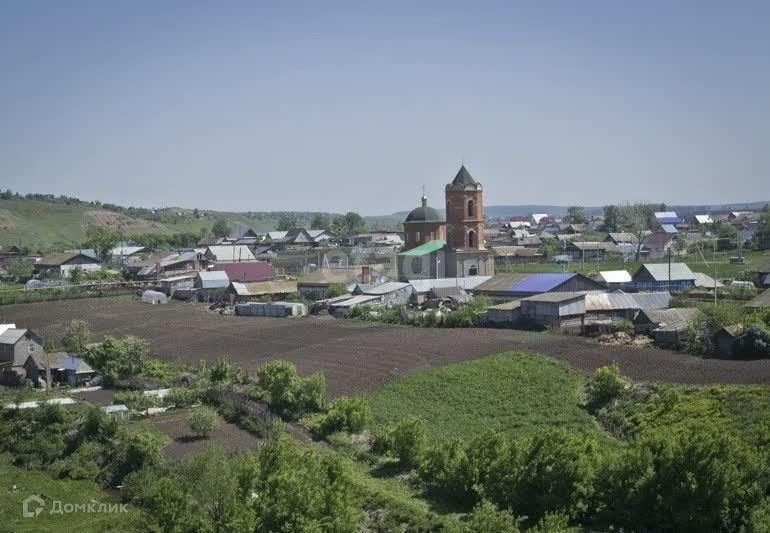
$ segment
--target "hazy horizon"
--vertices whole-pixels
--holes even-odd
[[[601,205],[631,201],[664,202],[669,205],[745,203],[770,198],[770,40],[768,3],[652,2],[634,6],[609,3],[508,3],[363,6],[356,4],[295,4],[291,6],[233,2],[214,6],[196,2],[111,4],[77,1],[62,4],[51,2],[5,2],[0,8],[0,188],[147,207],[165,206],[234,211],[357,211],[375,217],[416,207],[424,185],[431,205],[443,206],[443,189],[464,161],[471,174],[484,185],[486,205]]]

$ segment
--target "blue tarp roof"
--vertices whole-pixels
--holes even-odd
[[[547,292],[576,276],[577,274],[573,272],[565,273],[540,273],[529,276],[512,287],[510,291],[517,292],[523,292],[540,293]]]

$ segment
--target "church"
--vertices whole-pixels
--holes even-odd
[[[459,277],[494,274],[494,260],[492,252],[486,249],[484,242],[483,186],[474,180],[463,164],[452,182],[445,186],[446,219],[435,209],[429,206],[427,198],[423,196],[421,205],[410,212],[404,222],[404,235],[405,245],[398,257],[399,280]]]

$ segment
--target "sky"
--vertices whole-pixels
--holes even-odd
[[[425,2],[257,2],[135,1],[131,2],[7,0],[0,3],[0,187],[146,207],[176,206],[238,211],[358,211],[369,216],[407,210],[418,204],[424,186],[431,205],[443,205],[443,190],[463,161],[473,176],[484,185],[486,205],[550,204],[595,206],[626,201],[666,202],[669,206],[770,200],[770,2],[651,1]]]

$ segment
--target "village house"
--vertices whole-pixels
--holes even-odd
[[[551,327],[559,329],[565,332],[580,333],[585,313],[585,294],[572,292],[554,292],[539,294],[520,299],[520,313],[521,319],[533,324],[543,327]]]
[[[26,373],[22,365],[30,355],[43,354],[43,341],[35,332],[30,329],[16,328],[14,324],[0,324],[0,384],[14,386],[20,384]]]
[[[146,248],[142,246],[131,246],[123,244],[113,248],[110,252],[110,264],[117,266],[123,266],[133,258],[139,257],[146,252]]]
[[[564,273],[539,273],[535,274],[513,273],[498,273],[489,280],[479,285],[470,291],[475,295],[483,295],[488,297],[495,303],[501,303],[507,301],[550,292],[580,292],[584,291],[605,290],[603,285],[581,274],[574,272],[566,272]]]
[[[670,254],[676,254],[680,251],[677,247],[675,238],[676,234],[661,232],[650,234],[644,241],[644,246],[648,251],[648,256],[660,258]]]
[[[160,277],[167,277],[193,273],[205,269],[210,260],[197,250],[188,250],[186,251],[168,253],[162,256],[158,261],[158,255],[154,255],[149,259],[138,262],[144,265],[136,274],[137,279],[152,279]]]
[[[570,241],[565,244],[564,252],[572,257],[573,260],[585,260],[602,259],[607,255],[620,253],[616,245],[610,242],[594,242]]]
[[[545,257],[540,253],[538,249],[531,248],[527,248],[520,246],[491,246],[493,252],[496,266],[506,266],[511,264],[526,263],[539,263],[545,261]]]
[[[761,293],[753,299],[744,305],[744,308],[751,312],[763,308],[770,307],[770,288]]]
[[[195,280],[199,273],[189,272],[191,273],[186,273],[167,277],[157,280],[157,286],[165,295],[172,296],[178,292],[192,289],[195,285]]]
[[[75,253],[65,253],[49,255],[43,257],[33,265],[33,273],[38,276],[43,277],[69,277],[72,271],[78,268],[84,272],[89,272],[101,270],[101,264],[99,260],[95,258],[79,252]]]
[[[39,353],[29,355],[23,366],[26,373],[26,378],[30,380],[34,386],[45,387],[54,384],[64,384],[72,386],[81,386],[88,385],[100,374],[81,358],[71,354],[60,352],[51,354]],[[47,375],[50,370],[51,384],[47,384]]]
[[[239,225],[232,229],[226,238],[223,239],[219,242],[206,243],[206,246],[219,245],[226,243],[236,245],[242,245],[254,248],[253,247],[260,241],[260,235],[255,232],[252,228],[243,225]]]
[[[604,239],[605,242],[611,242],[617,245],[620,244],[631,244],[635,245],[638,243],[638,239],[634,234],[626,232],[610,232]]]
[[[624,321],[633,321],[640,310],[652,310],[667,309],[671,301],[671,294],[667,292],[626,293],[621,291],[613,292],[591,292],[585,294],[585,314],[584,325],[589,326]]]
[[[712,219],[710,214],[702,214],[698,215],[694,215],[692,218],[693,225],[703,226],[712,224],[715,221]]]
[[[409,302],[414,305],[420,305],[426,302],[430,298],[429,294],[432,290],[452,287],[460,289],[464,291],[469,291],[484,282],[490,280],[493,276],[470,276],[472,277],[455,278],[417,279],[410,280],[409,283],[412,287],[412,295]]]
[[[682,219],[678,216],[676,212],[672,211],[665,211],[663,212],[655,212],[654,215],[655,221],[659,224],[678,224],[682,222]]]
[[[220,270],[214,270],[212,271],[199,271],[194,279],[194,287],[198,289],[207,290],[216,290],[229,288],[230,280],[226,271]]]
[[[632,277],[633,285],[640,291],[649,291],[653,292],[662,291],[678,292],[690,289],[695,286],[696,276],[688,266],[684,263],[643,263]]]
[[[312,300],[321,300],[327,298],[327,291],[331,285],[342,285],[347,292],[351,292],[357,283],[370,283],[392,281],[388,277],[366,265],[360,267],[342,268],[322,268],[308,274],[298,281],[297,290],[301,297]]]

